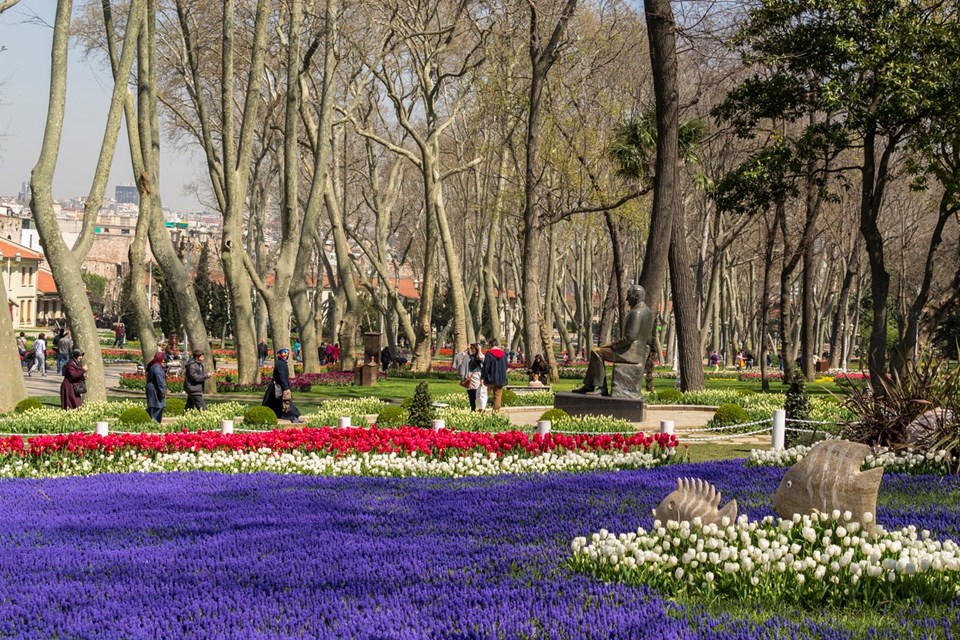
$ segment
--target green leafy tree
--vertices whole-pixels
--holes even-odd
[[[132,294],[131,293],[132,281],[131,272],[128,270],[122,281],[119,305],[120,312],[119,315],[125,326],[125,330],[126,338],[130,340],[138,340],[140,336],[137,329],[136,314],[133,303],[131,301]]]
[[[160,326],[164,336],[169,336],[174,335],[181,336],[181,322],[178,308],[176,302],[174,289],[166,284],[162,269],[157,269],[153,271],[158,289],[158,309]]]
[[[749,12],[749,19],[734,41],[752,72],[728,97],[721,110],[743,136],[772,131],[771,122],[778,121],[798,128],[825,127],[841,142],[839,149],[858,149],[860,158],[853,165],[860,175],[859,225],[870,263],[873,318],[868,357],[874,392],[884,392],[879,380],[887,371],[887,313],[890,284],[883,236],[879,223],[887,184],[891,177],[891,162],[926,121],[956,117],[952,110],[956,80],[960,67],[960,37],[956,4],[893,0],[761,0]]]
[[[82,277],[88,292],[96,297],[102,297],[106,289],[106,278],[96,274],[88,273],[84,273]]]
[[[213,291],[214,284],[210,278],[210,255],[208,243],[203,243],[201,249],[194,277],[194,290],[202,318],[205,325],[210,332],[212,326],[211,322]]]
[[[429,390],[427,381],[422,381],[416,386],[409,410],[408,424],[417,426],[423,428],[428,428],[432,427],[432,422],[435,418],[436,414],[432,399]]]

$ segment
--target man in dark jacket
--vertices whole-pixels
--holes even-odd
[[[507,382],[507,354],[499,347],[496,339],[491,339],[489,343],[490,347],[483,359],[481,374],[483,384],[487,386],[488,390],[493,397],[493,403],[492,407],[494,411],[499,411],[501,407],[503,389]]]
[[[207,410],[203,397],[204,382],[213,374],[205,372],[203,363],[204,357],[203,351],[196,349],[193,353],[193,357],[186,365],[183,384],[184,390],[187,395],[186,409],[190,409]]]

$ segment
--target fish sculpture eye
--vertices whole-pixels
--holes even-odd
[[[792,486],[792,481],[788,480],[787,480],[786,484],[787,488],[791,488]]]

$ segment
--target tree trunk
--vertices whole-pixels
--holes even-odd
[[[0,414],[11,410],[22,400],[26,398],[26,393],[21,366],[13,366],[13,363],[19,363],[20,359],[16,344],[16,338],[9,310],[9,305],[6,295],[6,288],[0,278],[0,361],[8,364],[0,370]]]
[[[526,138],[526,154],[522,238],[522,265],[523,337],[528,355],[535,353],[539,346],[545,353],[551,346],[546,339],[542,316],[540,265],[543,259],[541,236],[541,218],[536,196],[540,167],[540,157],[541,99],[548,75],[558,56],[560,39],[576,8],[577,0],[566,0],[556,24],[547,42],[543,44],[539,30],[539,15],[536,3],[530,3],[529,53],[531,64],[531,71]]]
[[[673,230],[669,255],[670,277],[674,316],[677,329],[681,391],[699,391],[705,388],[703,367],[701,353],[701,340],[697,320],[696,296],[692,276],[688,248],[686,243],[685,218],[683,212],[675,212],[673,216]]]
[[[80,267],[83,256],[73,253],[63,241],[53,208],[52,184],[61,140],[65,108],[69,37],[72,1],[62,0],[57,5],[51,50],[51,68],[49,98],[46,123],[40,155],[31,175],[31,208],[45,256],[53,274],[65,313],[72,328],[75,344],[86,352],[86,364],[88,368],[88,393],[85,400],[91,402],[104,401],[106,397],[104,370],[98,335]],[[116,143],[119,128],[120,112],[125,94],[119,87],[125,87],[126,77],[115,82],[108,125],[104,138],[104,147]],[[109,159],[114,155],[101,153],[101,160],[108,155],[106,160],[98,163],[94,184],[107,184],[102,171],[109,173]],[[139,22],[134,19],[125,39],[127,47],[132,47],[138,35]],[[127,57],[132,63],[132,53]],[[85,233],[92,233],[91,227]]]
[[[160,213],[162,209],[159,193],[159,158],[160,138],[155,67],[156,37],[156,20],[155,5],[152,0],[147,1],[146,31],[141,38],[139,48],[140,64],[138,76],[138,104],[136,124],[139,134],[141,179],[146,175],[153,187],[142,192],[140,198],[141,214],[147,217],[151,250],[164,274],[164,282],[171,287],[181,321],[184,325],[192,350],[202,350],[208,362],[215,362],[202,316],[194,290],[192,276],[184,267],[177,255]],[[216,382],[212,377],[205,382],[205,392],[216,393]],[[128,131],[133,129],[132,123],[128,121]],[[192,241],[188,236],[186,242]]]
[[[889,293],[890,276],[885,267],[884,248],[884,239],[878,223],[887,174],[888,160],[895,146],[894,141],[889,141],[878,164],[876,157],[876,131],[870,130],[864,137],[860,215],[860,230],[864,238],[870,267],[873,317],[868,350],[868,363],[872,388],[875,394],[882,395],[884,390],[881,380],[886,374],[887,301]]]
[[[644,265],[638,282],[650,294],[660,290],[665,276],[673,231],[673,217],[676,213],[679,142],[679,107],[677,83],[677,63],[675,34],[676,26],[670,0],[644,0],[653,78],[657,129],[655,171],[651,217],[645,252]]]

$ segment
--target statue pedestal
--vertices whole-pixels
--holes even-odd
[[[630,364],[618,363],[613,365],[612,372],[612,377],[611,396],[615,398],[624,398],[637,399],[641,397],[639,391],[643,384],[645,369],[644,364]]]
[[[554,407],[565,411],[572,416],[599,415],[623,419],[633,422],[643,422],[646,417],[645,404],[642,398],[630,398],[614,397],[573,393],[556,393]]]

